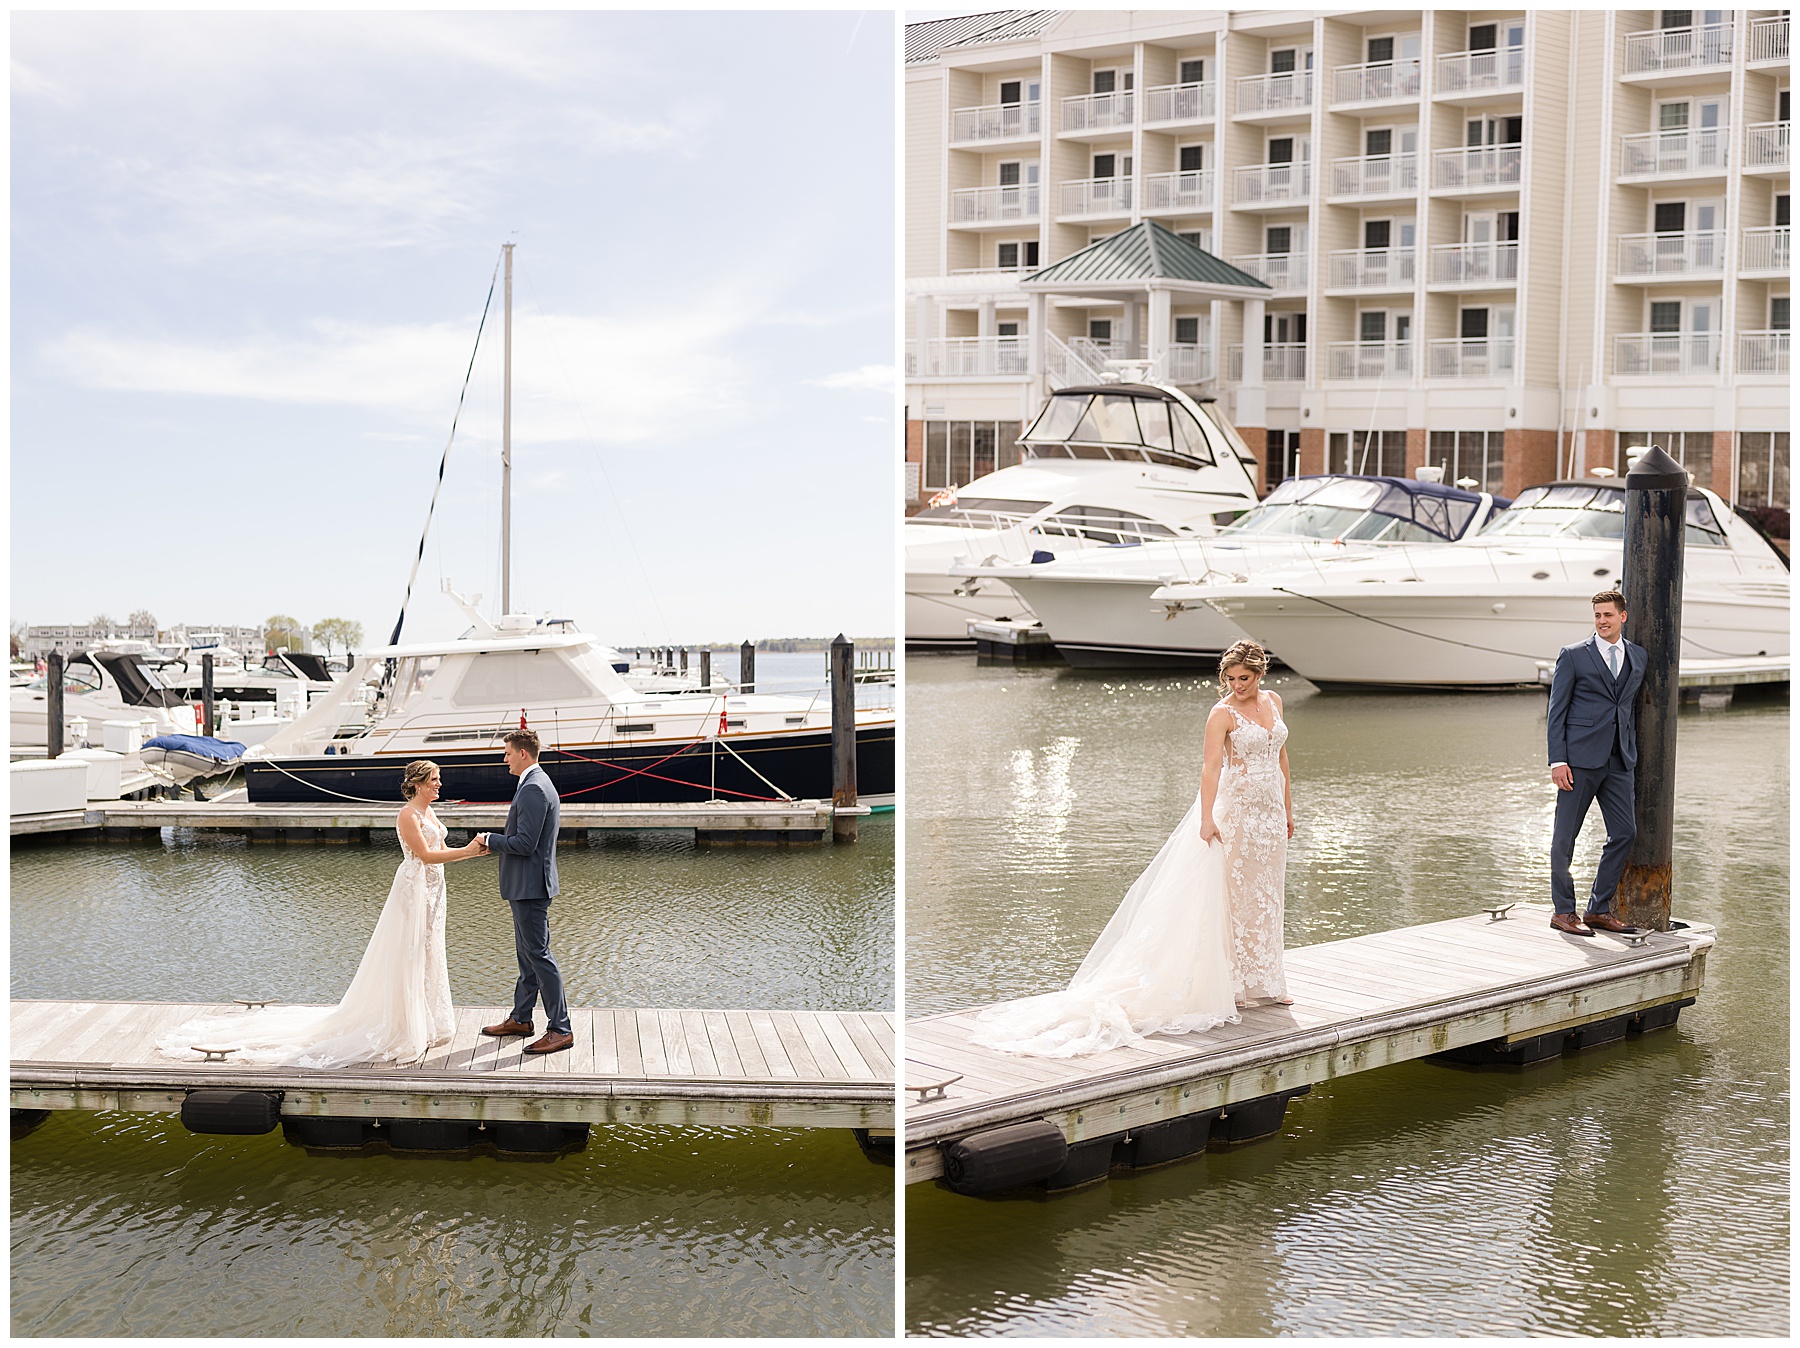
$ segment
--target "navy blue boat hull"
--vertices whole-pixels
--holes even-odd
[[[829,731],[728,738],[729,752],[707,741],[685,746],[663,742],[574,750],[545,749],[541,759],[565,804],[688,804],[714,799],[747,803],[780,799],[780,791],[795,799],[829,799],[832,793],[831,735]],[[324,755],[245,761],[248,800],[253,803],[393,803],[400,800],[400,781],[407,758],[388,756]],[[498,750],[438,750],[428,756],[441,767],[443,802],[510,803],[516,785]],[[895,790],[895,729],[890,725],[858,727],[857,766],[859,796],[891,795]]]

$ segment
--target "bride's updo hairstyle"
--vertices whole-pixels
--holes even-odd
[[[429,760],[417,760],[407,765],[404,772],[401,788],[402,797],[409,801],[414,797],[420,785],[440,770],[437,764]]]
[[[1233,644],[1221,657],[1219,667],[1219,683],[1222,696],[1230,691],[1226,682],[1226,672],[1233,667],[1245,667],[1265,677],[1270,666],[1268,654],[1260,644],[1253,640],[1245,639]]]

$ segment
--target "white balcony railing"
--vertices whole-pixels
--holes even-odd
[[[1145,213],[1210,211],[1214,203],[1215,175],[1211,170],[1194,171],[1145,175],[1143,209]]]
[[[1433,340],[1429,344],[1428,377],[1435,379],[1476,379],[1509,376],[1514,369],[1515,339],[1510,337],[1493,338],[1461,338]]]
[[[1790,122],[1777,121],[1747,125],[1743,166],[1745,170],[1777,168],[1788,168],[1790,160]]]
[[[1167,348],[1164,371],[1166,379],[1170,382],[1185,384],[1208,382],[1215,378],[1213,351],[1209,346],[1179,342]]]
[[[1416,192],[1418,184],[1418,157],[1416,153],[1404,153],[1393,155],[1336,159],[1332,161],[1331,194],[1335,196],[1381,196]]]
[[[1337,67],[1333,72],[1333,105],[1337,106],[1419,96],[1421,89],[1421,61],[1414,59]]]
[[[1144,120],[1146,124],[1210,119],[1216,115],[1216,83],[1208,81],[1155,87],[1144,90]]]
[[[1039,218],[1039,186],[1034,184],[957,189],[950,194],[950,225],[1004,222],[1032,222]]]
[[[1240,166],[1235,170],[1234,187],[1234,202],[1240,204],[1271,202],[1304,201],[1311,190],[1311,162],[1303,161],[1299,163],[1287,163]]]
[[[1413,286],[1416,274],[1416,250],[1411,248],[1337,250],[1330,253],[1330,287],[1337,289],[1386,290]]]
[[[1063,342],[1053,332],[1046,335],[1046,376],[1053,389],[1077,385],[1092,385],[1100,382],[1100,373],[1103,363],[1094,364]]]
[[[1410,376],[1412,368],[1411,344],[1396,344],[1384,342],[1334,342],[1327,345],[1327,377],[1334,380],[1380,380]]]
[[[1067,181],[1061,185],[1060,215],[1066,217],[1122,214],[1130,211],[1132,203],[1132,179],[1123,177]]]
[[[1748,375],[1787,375],[1789,371],[1789,334],[1787,330],[1740,332],[1738,339],[1737,362],[1738,373]]]
[[[1746,228],[1742,237],[1742,251],[1739,266],[1740,273],[1786,273],[1790,268],[1790,226],[1771,226]]]
[[[1068,132],[1102,130],[1131,127],[1134,117],[1134,91],[1116,91],[1063,98],[1061,108],[1061,131]]]
[[[1519,244],[1511,241],[1434,245],[1431,250],[1429,283],[1467,287],[1516,283],[1519,275]]]
[[[1626,235],[1618,239],[1618,278],[1623,279],[1641,277],[1722,276],[1727,236],[1723,230],[1691,233],[1676,232]]]
[[[1729,127],[1641,133],[1622,137],[1621,178],[1680,174],[1710,173],[1724,170],[1728,163],[1730,140]]]
[[[1522,177],[1522,148],[1519,144],[1456,148],[1434,152],[1432,188],[1445,190],[1518,186]]]
[[[1304,343],[1264,344],[1263,351],[1263,378],[1265,383],[1304,381],[1306,373],[1306,347]],[[1230,379],[1241,382],[1243,375],[1244,348],[1242,344],[1233,344],[1229,349]]]
[[[1236,114],[1251,115],[1309,110],[1313,102],[1314,79],[1311,70],[1239,77],[1236,83]]]
[[[1303,290],[1308,282],[1308,253],[1270,253],[1270,254],[1237,256],[1231,259],[1232,265],[1261,281],[1275,291]]]
[[[1437,58],[1435,87],[1438,95],[1499,91],[1514,88],[1522,88],[1524,63],[1523,47],[1504,48],[1441,55]]]
[[[1721,347],[1720,333],[1712,332],[1696,333],[1650,333],[1622,334],[1615,337],[1614,375],[1650,375],[1713,374],[1717,372]]]
[[[950,141],[952,145],[1011,139],[1040,134],[1041,104],[1036,101],[1024,103],[999,104],[952,110]]]
[[[1732,51],[1732,29],[1728,24],[1673,28],[1633,33],[1626,36],[1624,73],[1628,75],[1730,64]]]
[[[923,362],[916,360],[909,362],[909,373],[925,377],[965,377],[1011,375],[1025,375],[1028,371],[1028,355],[1027,338],[1009,337],[935,338],[924,341]],[[914,343],[916,358],[918,344]]]
[[[1785,15],[1752,19],[1749,25],[1746,59],[1749,63],[1772,61],[1786,62],[1789,58],[1789,18]]]

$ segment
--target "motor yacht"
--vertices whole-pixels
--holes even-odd
[[[1247,583],[1202,587],[1184,583],[1160,587],[1152,597],[1157,605],[1206,603],[1277,652],[1286,664],[1316,684],[1457,689],[1537,685],[1541,667],[1589,627],[1588,601],[1595,592],[1622,584],[1626,488],[1617,478],[1591,478],[1533,486],[1466,545],[1317,560],[1261,573]],[[1755,526],[1709,489],[1689,488],[1686,503],[1681,658],[1701,660],[1748,659],[1788,655],[1789,572],[1786,560]]]
[[[1182,580],[1201,594],[1210,584],[1247,581],[1266,569],[1309,559],[1448,546],[1471,537],[1508,501],[1436,482],[1428,469],[1422,478],[1325,474],[1287,479],[1249,512],[1210,538],[1178,538],[1133,545],[1082,548],[1069,555],[1042,550],[1033,563],[951,568],[954,575],[1003,581],[1038,618],[1061,656],[1074,666],[1100,668],[1179,668],[1205,666],[1246,633],[1228,617],[1200,603],[1152,604],[1149,597],[1161,586]]]
[[[63,711],[65,731],[78,717],[88,723],[91,741],[98,746],[106,721],[154,722],[149,734],[196,734],[195,709],[180,694],[164,686],[146,654],[134,651],[100,648],[72,653],[66,660],[63,676]],[[11,690],[11,746],[42,751],[47,747],[49,672]]]
[[[501,755],[506,732],[524,724],[540,734],[543,762],[565,803],[641,803],[830,798],[832,791],[832,734],[830,694],[741,693],[723,685],[710,692],[658,693],[633,689],[614,666],[615,651],[564,623],[553,629],[532,615],[512,614],[490,624],[466,606],[476,625],[459,639],[372,648],[301,718],[243,758],[250,802],[396,802],[405,763],[426,757],[441,765],[444,800],[500,802],[512,799],[514,784]],[[879,804],[894,798],[894,709],[870,707],[855,712],[859,800]],[[354,693],[371,674],[387,670],[363,728],[340,735]]]
[[[970,646],[969,621],[1030,617],[1020,597],[1002,580],[948,574],[953,564],[1026,563],[1039,551],[1068,552],[1123,543],[1211,535],[1256,503],[1256,460],[1214,403],[1161,384],[1120,382],[1055,391],[1020,440],[1021,462],[978,477],[968,485],[939,495],[903,525],[906,639],[909,646],[954,648]]]

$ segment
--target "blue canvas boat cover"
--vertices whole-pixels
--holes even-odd
[[[247,746],[243,743],[202,736],[176,735],[166,735],[156,737],[146,742],[142,747],[184,751],[222,761],[238,759],[246,752]]]

